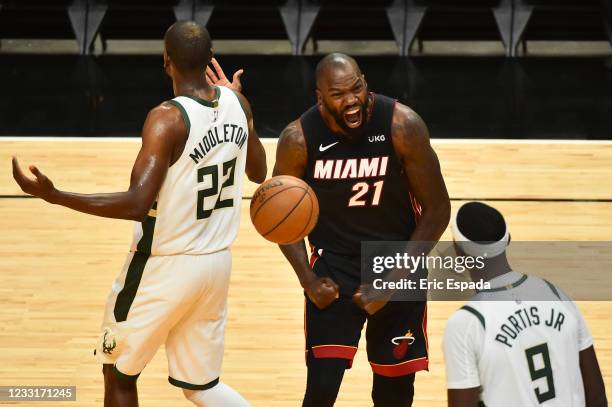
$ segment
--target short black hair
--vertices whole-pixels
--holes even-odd
[[[506,230],[506,223],[502,214],[496,209],[481,202],[470,202],[462,205],[457,214],[457,226],[460,232],[468,239],[475,242],[495,242],[499,241],[505,236]]]
[[[164,37],[165,47],[167,54],[179,71],[184,73],[201,71],[204,76],[203,72],[212,59],[212,44],[210,36],[206,28],[194,21],[179,21],[172,25],[167,31]]]

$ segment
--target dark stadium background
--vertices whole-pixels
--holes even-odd
[[[260,1],[140,0],[0,0],[0,136],[138,136],[147,110],[172,96],[170,83],[164,76],[160,52],[113,52],[109,43],[159,39],[178,16],[205,20],[214,41],[233,41],[241,51],[216,54],[228,74],[239,68],[245,68],[243,79],[244,93],[251,101],[260,136],[273,137],[315,101],[313,70],[322,53],[331,49],[323,43],[339,44],[338,49],[355,55],[372,90],[395,97],[414,108],[427,122],[433,138],[525,138],[612,139],[612,51],[588,53],[591,44],[604,44],[612,38],[612,0],[538,0],[338,1],[264,0]],[[74,43],[74,49],[65,52],[53,41]],[[492,51],[477,51],[482,43],[497,44]],[[538,52],[532,44],[550,44],[546,52]],[[49,40],[29,51],[28,46],[41,39]],[[280,42],[287,44],[285,52],[271,48]],[[431,52],[430,44],[442,44],[441,51]],[[406,43],[414,35],[412,48]]]

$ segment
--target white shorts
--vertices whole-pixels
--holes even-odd
[[[169,370],[169,382],[176,386],[193,390],[204,390],[213,386],[218,382],[224,350],[224,333],[227,314],[227,297],[231,267],[231,254],[228,249],[211,254],[197,255],[150,256],[134,251],[128,255],[121,274],[114,282],[107,301],[100,339],[95,353],[98,360],[105,364],[114,364],[114,372],[123,379],[135,380],[144,368],[152,359],[160,345],[165,343]]]

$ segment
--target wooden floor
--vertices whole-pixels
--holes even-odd
[[[51,403],[55,406],[101,406],[103,385],[100,368],[92,356],[107,293],[124,260],[131,235],[131,222],[96,218],[46,204],[36,199],[24,199],[10,177],[10,156],[16,153],[24,164],[35,163],[55,181],[57,187],[85,192],[109,192],[127,187],[130,166],[138,148],[138,141],[24,140],[0,139],[0,161],[5,167],[0,173],[0,322],[0,385],[77,385],[77,403]],[[440,159],[455,211],[462,199],[488,199],[505,214],[514,240],[609,240],[612,225],[612,144],[484,142],[475,143],[435,141],[434,145]],[[244,200],[240,235],[233,248],[234,260],[225,356],[222,380],[236,388],[257,407],[299,406],[305,382],[303,319],[303,296],[292,271],[276,247],[257,236],[248,218],[248,200]],[[445,378],[441,347],[441,337],[446,319],[461,304],[456,302],[433,302],[429,304],[430,371],[417,374],[415,407],[445,406]],[[141,404],[147,406],[189,406],[178,389],[168,384],[164,350],[160,350],[139,379]],[[579,304],[592,331],[607,387],[612,386],[612,340],[608,335],[612,325],[612,302],[584,302]],[[352,368],[346,375],[336,406],[368,406],[371,373],[362,345]],[[269,162],[273,160],[274,144],[266,144]],[[254,188],[250,184],[244,194],[249,197]]]

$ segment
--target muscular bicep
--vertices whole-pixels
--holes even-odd
[[[180,115],[176,109],[171,107],[162,105],[152,110],[145,121],[142,133],[142,144],[132,169],[129,189],[148,211],[156,199],[172,161],[175,150],[181,139],[186,137],[186,129]]]
[[[291,175],[300,178],[304,177],[307,164],[307,149],[306,144],[299,121],[294,121],[287,126],[280,135],[276,152],[276,160],[273,172],[273,176],[280,175]]]
[[[424,210],[442,205],[450,208],[448,194],[442,174],[438,158],[430,143],[428,130],[424,122],[414,111],[403,105],[397,104],[393,119],[392,133],[394,146],[406,177],[411,191],[421,205]]]

